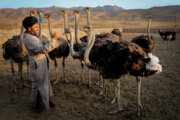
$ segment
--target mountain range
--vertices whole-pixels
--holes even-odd
[[[180,5],[172,6],[157,7],[153,7],[148,9],[130,9],[128,10],[121,7],[108,5],[103,6],[91,7],[91,20],[94,21],[143,21],[147,18],[145,17],[151,16],[153,21],[160,22],[176,22],[180,21]],[[25,16],[29,15],[29,11],[33,9],[40,10],[44,12],[45,13],[49,13],[53,14],[52,18],[57,21],[60,17],[61,16],[56,13],[63,9],[67,9],[68,11],[68,16],[70,17],[70,21],[75,18],[74,17],[72,14],[74,9],[79,10],[81,11],[82,18],[83,16],[85,20],[86,13],[82,11],[83,8],[82,6],[78,7],[66,8],[55,6],[51,6],[53,7],[35,8],[20,8],[16,9],[8,8],[4,8],[0,9],[0,20],[1,24],[3,21],[4,23],[12,20],[12,17],[14,21],[18,21],[22,20]]]

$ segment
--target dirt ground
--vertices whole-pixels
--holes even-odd
[[[163,66],[163,70],[160,74],[150,77],[146,78],[142,81],[142,85],[141,98],[143,110],[141,118],[136,116],[137,92],[137,85],[135,77],[131,76],[125,76],[121,78],[121,93],[122,99],[123,109],[120,113],[111,115],[106,112],[116,107],[116,104],[109,104],[113,97],[113,86],[112,82],[108,81],[108,97],[102,100],[96,100],[95,97],[98,96],[99,91],[92,89],[94,88],[98,88],[98,74],[96,71],[92,71],[93,88],[89,88],[85,85],[78,86],[76,83],[80,80],[81,65],[79,61],[73,59],[70,55],[66,60],[66,72],[67,78],[70,82],[70,84],[66,84],[61,82],[53,86],[54,98],[53,98],[56,104],[56,108],[52,108],[47,111],[45,111],[41,114],[37,114],[32,111],[30,101],[31,88],[23,88],[20,79],[17,89],[18,90],[16,94],[12,93],[11,88],[12,79],[11,74],[9,61],[5,61],[2,57],[2,49],[0,49],[0,120],[115,120],[134,120],[138,119],[147,120],[180,120],[180,48],[180,34],[177,35],[177,40],[172,42],[163,41],[158,34],[153,34],[155,42],[155,51],[154,55],[158,56],[160,60],[160,64]],[[124,39],[129,41],[134,37],[142,33],[124,33],[123,36]],[[50,69],[50,73],[51,79],[55,79],[55,73],[53,63],[51,60]],[[60,58],[58,61],[58,66],[60,75],[60,79],[62,79],[62,61]],[[86,84],[88,79],[87,68],[85,68],[85,76]],[[26,70],[26,66],[24,66],[24,73],[25,79],[27,74]]]

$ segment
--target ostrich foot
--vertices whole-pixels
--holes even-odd
[[[23,83],[23,87],[28,88],[32,87],[28,84],[26,83],[25,83]]]
[[[141,116],[142,112],[142,105],[138,105],[137,110],[137,116]]]
[[[96,97],[97,100],[101,100],[105,98],[105,96],[100,96],[102,95]]]
[[[57,79],[53,80],[51,80],[51,82],[53,85],[57,84],[59,80]]]
[[[98,94],[102,96],[104,95],[104,92],[102,91]]]
[[[65,79],[61,82],[68,84],[71,83]]]
[[[77,83],[78,85],[82,85],[85,84],[81,81],[78,81]]]
[[[32,82],[32,78],[26,80],[29,82]]]
[[[15,78],[18,79],[22,78],[21,77],[19,72],[18,74],[16,74]]]
[[[108,114],[115,114],[120,112],[121,110],[122,112],[122,108],[117,109],[119,108],[116,108],[116,109],[109,111],[108,110]]]
[[[92,84],[90,83],[88,83],[88,87],[91,88],[92,86]]]
[[[114,104],[116,102],[117,98],[115,96],[112,101],[109,103]]]
[[[97,100],[101,100],[107,97],[107,95],[105,95],[105,94],[100,92],[99,94],[101,94],[97,97],[96,98]]]
[[[15,93],[17,93],[17,89],[16,86],[13,86],[12,88],[12,92]]]

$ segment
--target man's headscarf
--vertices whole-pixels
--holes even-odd
[[[32,27],[34,24],[38,23],[38,19],[37,18],[32,16],[30,16],[26,17],[23,21],[23,25],[26,30],[28,30],[28,27]]]

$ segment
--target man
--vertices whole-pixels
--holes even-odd
[[[42,106],[43,106],[47,109],[49,109],[49,107],[55,107],[55,105],[52,101],[52,95],[53,95],[51,86],[49,78],[48,67],[48,59],[46,54],[54,49],[59,46],[59,42],[58,44],[57,40],[59,37],[57,33],[54,33],[52,39],[44,45],[42,44],[41,40],[37,37],[39,30],[38,22],[37,18],[33,16],[28,16],[30,17],[26,17],[23,21],[23,25],[26,30],[23,37],[23,42],[28,52],[29,58],[30,71],[32,76],[32,102],[33,108],[37,111],[35,112],[41,113],[43,109]]]

